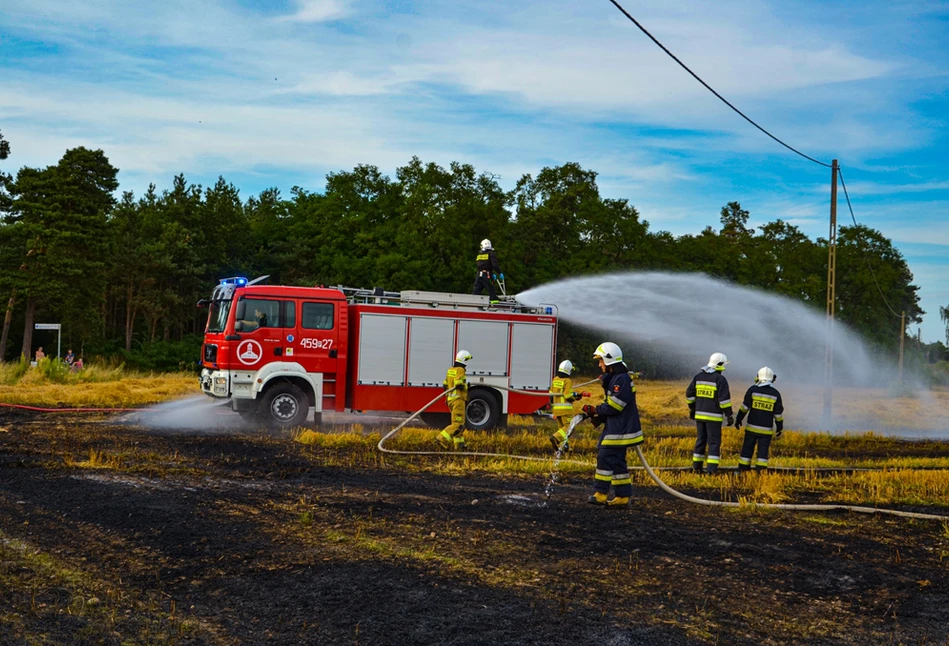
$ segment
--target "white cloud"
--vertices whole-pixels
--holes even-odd
[[[349,15],[351,9],[348,2],[344,0],[297,0],[298,9],[294,14],[282,17],[278,20],[307,23],[322,22],[332,20],[337,20]]]

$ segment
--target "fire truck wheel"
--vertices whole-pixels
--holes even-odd
[[[482,389],[474,389],[469,394],[466,407],[466,427],[473,430],[484,430],[494,428],[500,417],[500,405],[496,397],[489,391]]]
[[[290,428],[300,426],[305,423],[309,410],[309,404],[305,393],[295,385],[287,383],[278,383],[270,387],[265,393],[258,409],[259,418],[273,428]]]

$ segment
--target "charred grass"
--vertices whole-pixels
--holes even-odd
[[[375,449],[380,433],[357,426],[337,432],[298,431],[288,436],[256,432],[210,436],[162,434],[117,425],[38,416],[0,418],[0,589],[12,591],[0,596],[0,643],[231,644],[579,643],[746,644],[946,644],[949,632],[949,523],[849,514],[786,513],[747,505],[736,509],[699,508],[665,496],[641,471],[634,473],[634,505],[610,510],[586,504],[595,451],[594,432],[581,426],[550,499],[543,495],[554,462],[512,458],[382,455]],[[857,463],[887,467],[885,471],[759,475],[710,478],[670,469],[659,472],[668,485],[702,497],[757,502],[843,502],[945,513],[949,442],[911,443],[875,436],[815,436],[790,432],[776,444],[772,463],[847,467]],[[472,450],[547,457],[552,422],[512,417],[510,430],[469,435]],[[691,453],[691,428],[647,418],[646,459],[665,467],[685,467]],[[430,451],[433,429],[410,428],[392,438],[389,448]],[[726,434],[726,466],[733,466],[739,437]],[[916,464],[939,468],[922,471],[906,470]]]

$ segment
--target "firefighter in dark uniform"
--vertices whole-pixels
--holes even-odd
[[[477,273],[473,289],[473,295],[480,295],[485,288],[487,288],[490,303],[498,303],[497,295],[493,281],[499,275],[503,282],[504,276],[500,271],[499,263],[495,252],[489,239],[484,239],[481,243],[481,250],[476,259]]]
[[[722,373],[729,362],[724,353],[715,353],[710,356],[709,362],[692,380],[686,391],[686,399],[690,412],[690,417],[696,421],[697,437],[693,453],[693,471],[702,473],[704,464],[709,474],[717,473],[720,461],[722,429],[723,421],[728,425],[732,425],[734,420],[729,387],[727,381]],[[706,459],[706,446],[708,454]]]
[[[450,410],[451,420],[450,425],[440,432],[435,441],[442,449],[462,451],[466,448],[463,433],[465,425],[465,420],[467,396],[466,365],[468,361],[472,359],[472,355],[465,350],[459,350],[456,354],[452,367],[448,369],[443,385],[448,392],[446,401]]]
[[[772,439],[779,439],[783,431],[783,402],[780,394],[773,385],[777,377],[771,368],[763,367],[758,372],[753,386],[748,389],[735,421],[736,428],[740,428],[747,413],[747,422],[738,467],[739,474],[750,471],[751,463],[757,444],[757,457],[755,464],[755,471],[767,471],[769,450]]]
[[[597,460],[593,495],[588,500],[591,504],[612,506],[624,506],[629,503],[632,492],[631,479],[627,464],[627,449],[643,442],[643,435],[636,401],[635,388],[623,359],[621,350],[615,343],[605,342],[595,350],[594,359],[598,360],[602,374],[601,378],[606,401],[598,406],[584,405],[582,410],[591,420],[595,427],[604,424],[604,428],[597,443]],[[609,500],[608,495],[611,485],[614,490],[614,497]]]
[[[565,360],[559,365],[557,373],[552,381],[550,386],[552,413],[559,427],[557,431],[549,437],[555,451],[561,450],[565,451],[569,450],[567,443],[567,430],[574,415],[573,402],[592,395],[587,392],[578,393],[572,390],[572,382],[570,375],[575,369],[571,361]]]

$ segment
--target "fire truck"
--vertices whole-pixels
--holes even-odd
[[[198,303],[210,307],[202,353],[201,388],[206,395],[227,401],[244,418],[282,429],[305,424],[312,407],[317,425],[326,411],[374,411],[415,412],[442,392],[445,373],[460,348],[474,355],[467,368],[469,387],[465,424],[473,430],[505,425],[508,414],[532,414],[546,403],[546,399],[529,391],[547,392],[554,370],[558,320],[556,306],[524,307],[510,297],[492,305],[486,296],[418,291],[390,292],[380,290],[262,285],[265,277],[251,281],[239,277],[220,280],[210,299]],[[423,421],[435,427],[448,425],[448,407],[441,399],[423,414]]]

